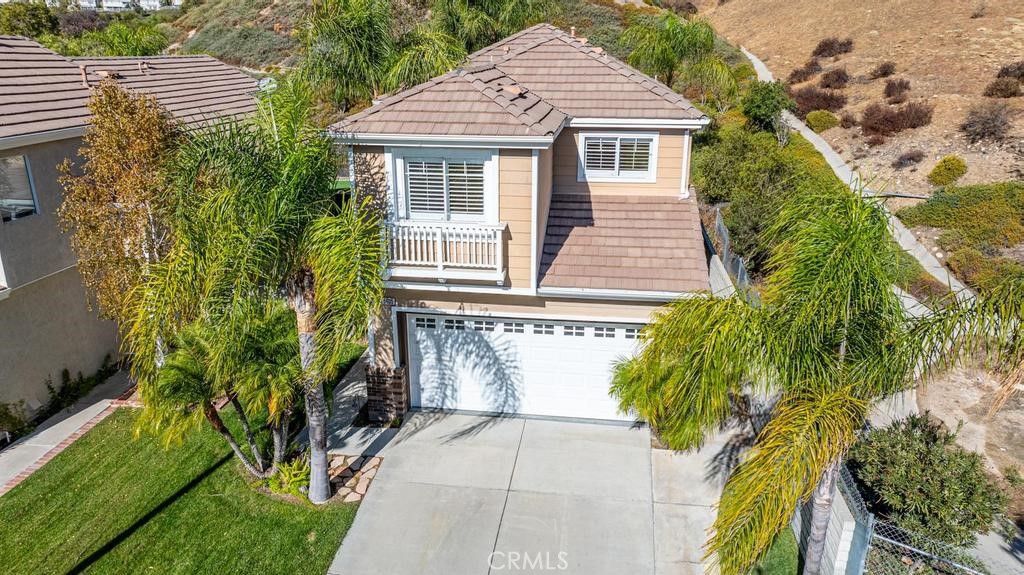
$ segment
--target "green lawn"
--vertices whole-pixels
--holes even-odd
[[[752,571],[752,575],[796,575],[798,567],[798,552],[796,539],[791,529],[785,528],[777,537],[762,560]]]
[[[258,493],[248,485],[222,439],[206,428],[181,445],[165,450],[159,441],[146,435],[136,439],[132,432],[137,411],[121,408],[7,495],[0,497],[0,570],[6,573],[44,574],[53,573],[211,573],[219,575],[238,573],[324,573],[354,518],[357,507],[353,504],[333,504],[321,509],[279,501]]]

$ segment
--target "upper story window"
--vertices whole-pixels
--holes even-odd
[[[426,151],[396,152],[398,173],[400,214],[411,219],[436,220],[462,222],[496,222],[497,208],[497,189],[496,154],[490,151],[450,150]]]
[[[9,221],[37,213],[37,208],[28,159],[22,155],[0,157],[0,216],[3,221]]]
[[[654,133],[588,133],[584,132],[579,134],[579,156],[578,181],[605,182],[634,182],[649,183],[654,182],[656,178],[658,135]]]

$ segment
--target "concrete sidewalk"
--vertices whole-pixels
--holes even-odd
[[[38,426],[32,434],[20,439],[0,453],[0,496],[10,489],[9,483],[27,470],[31,470],[37,463],[112,405],[114,400],[122,395],[131,387],[128,377],[123,371],[119,371],[71,406],[51,417]]]

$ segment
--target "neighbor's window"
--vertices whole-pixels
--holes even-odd
[[[652,182],[655,176],[655,158],[657,143],[656,135],[607,135],[581,134],[581,158],[578,179],[582,181],[622,180],[629,181]]]
[[[429,218],[462,220],[483,217],[485,210],[484,160],[473,160],[440,158],[424,159],[406,158],[405,163],[406,179],[409,213],[414,216],[425,216]]]
[[[0,215],[3,221],[9,221],[37,213],[37,211],[28,162],[26,157],[22,155],[0,157]]]

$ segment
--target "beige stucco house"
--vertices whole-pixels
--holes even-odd
[[[0,403],[24,402],[29,415],[48,401],[47,380],[59,386],[61,370],[92,374],[108,354],[115,360],[118,346],[115,325],[90,311],[68,238],[61,233],[56,213],[63,199],[58,167],[66,158],[76,159],[90,117],[86,104],[91,88],[104,77],[114,78],[126,88],[154,94],[174,116],[188,125],[225,114],[246,114],[255,110],[253,79],[211,57],[94,58],[70,60],[46,49],[33,41],[15,36],[0,36]]]
[[[332,133],[350,154],[351,176],[358,190],[379,196],[387,205],[390,249],[385,307],[370,333],[374,366],[397,368],[412,407],[600,419],[628,419],[608,394],[613,362],[635,350],[637,333],[658,307],[674,299],[709,290],[708,266],[696,201],[689,187],[691,136],[710,121],[686,99],[579,38],[542,23],[471,55],[461,68],[387,98],[331,127]]]

